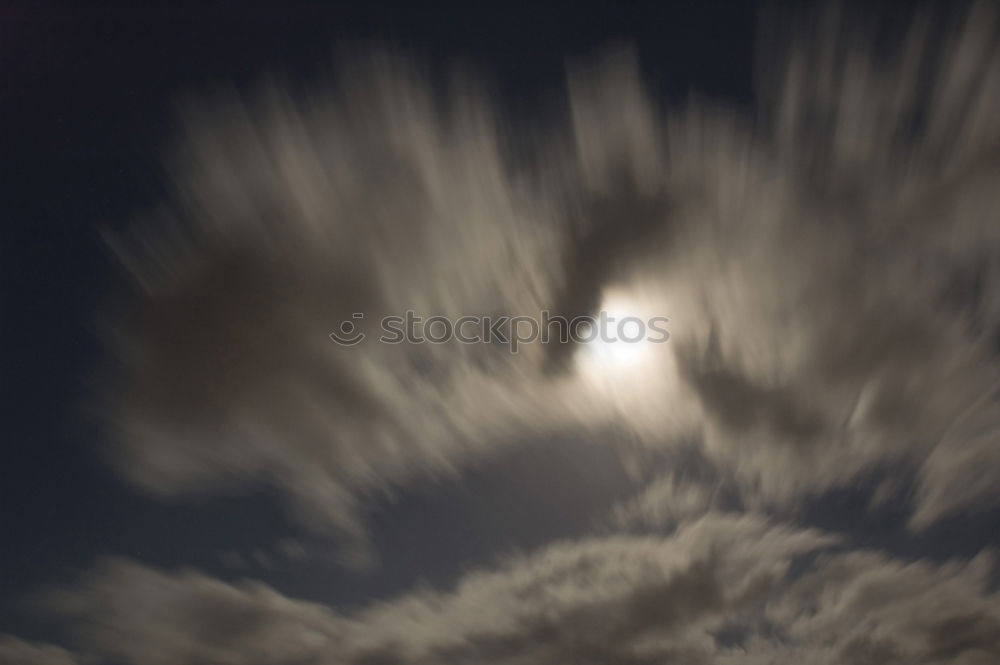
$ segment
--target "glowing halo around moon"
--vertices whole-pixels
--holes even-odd
[[[599,311],[594,314],[595,324],[604,330],[580,332],[574,357],[578,385],[589,397],[582,400],[596,410],[610,409],[616,415],[612,417],[632,431],[649,431],[653,437],[667,425],[687,423],[685,413],[691,409],[683,393],[667,318],[668,300],[665,293],[639,287],[605,292]]]
[[[626,300],[619,298],[608,302],[602,308],[593,327],[589,327],[584,334],[585,338],[594,337],[582,342],[581,352],[587,356],[589,361],[604,366],[609,369],[619,368],[623,369],[640,363],[649,352],[651,344],[647,339],[648,333],[645,320],[635,313],[636,308]]]
[[[625,293],[614,292],[605,294],[600,309],[593,317],[593,325],[581,327],[577,355],[578,369],[588,378],[599,383],[610,383],[641,381],[646,374],[661,364],[665,345],[652,340],[663,341],[665,329],[658,331],[650,327],[651,318],[659,315],[662,322],[666,320],[658,313],[654,313],[650,307]]]

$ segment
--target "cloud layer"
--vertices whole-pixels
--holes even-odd
[[[79,655],[10,638],[0,641],[0,662],[255,665],[794,663],[842,665],[931,663],[986,664],[1000,660],[1000,607],[991,552],[945,562],[855,548],[850,538],[797,524],[802,507],[828,491],[875,483],[875,500],[902,505],[911,530],[998,505],[1000,284],[1000,57],[997,12],[982,4],[962,24],[922,20],[884,42],[833,13],[801,28],[761,62],[759,99],[753,110],[700,100],[669,107],[648,92],[633,54],[615,51],[570,66],[565,101],[539,120],[514,123],[468,76],[454,75],[444,87],[402,55],[358,58],[306,92],[265,85],[253,98],[224,95],[184,107],[185,130],[171,160],[172,197],[107,242],[125,269],[125,285],[103,320],[108,357],[96,402],[109,438],[104,454],[117,473],[141,490],[166,499],[262,487],[277,489],[295,520],[316,533],[332,535],[348,565],[372,561],[365,511],[388,494],[428,485],[508,453],[570,441],[615,448],[634,472],[636,496],[608,509],[593,534],[463,572],[449,588],[418,588],[347,610],[291,598],[258,581],[230,583],[191,568],[162,570],[128,558],[105,557],[71,584],[44,593],[43,607],[72,626]],[[383,344],[374,340],[383,315],[587,315],[620,303],[639,316],[669,316],[671,342],[649,346],[637,364],[608,363],[580,344],[527,344],[516,354],[499,344]],[[327,336],[345,321],[354,321],[370,336],[357,346],[339,346]]]
[[[534,133],[495,116],[489,97],[458,76],[445,96],[434,95],[422,72],[399,57],[374,57],[341,69],[336,83],[298,96],[271,86],[251,102],[228,97],[192,109],[173,166],[177,195],[160,210],[111,242],[134,281],[134,295],[108,326],[116,388],[102,397],[115,443],[108,456],[126,479],[164,496],[261,483],[282,489],[300,520],[364,544],[364,498],[461,468],[509,441],[574,431],[583,437],[603,436],[602,427],[622,424],[655,448],[696,436],[710,460],[737,473],[744,490],[769,502],[788,503],[890,465],[915,482],[913,525],[921,528],[945,515],[995,501],[997,410],[997,229],[994,199],[1000,127],[996,17],[983,6],[959,29],[929,37],[919,23],[887,59],[831,19],[769,68],[754,126],[735,111],[703,103],[666,111],[645,92],[634,58],[623,52],[571,70],[566,119]],[[529,345],[514,356],[496,345],[333,345],[326,335],[359,311],[370,331],[381,316],[413,310],[422,315],[594,313],[612,292],[625,293],[637,308],[671,317],[673,340],[629,376],[583,376],[572,344]]]
[[[989,584],[994,559],[986,553],[969,562],[900,561],[872,551],[844,550],[835,536],[773,523],[759,516],[711,513],[666,536],[606,536],[559,543],[490,568],[468,572],[448,591],[418,590],[341,615],[319,605],[289,599],[258,583],[227,584],[194,571],[161,571],[124,559],[106,559],[74,586],[48,594],[48,607],[74,619],[86,652],[133,665],[163,665],[183,662],[360,665],[411,663],[540,664],[558,662],[593,663],[801,663],[857,665],[865,663],[991,663],[1000,655],[1000,600]]]
[[[9,635],[0,635],[0,665],[76,665],[80,661],[70,652],[61,648],[46,644],[29,643]]]

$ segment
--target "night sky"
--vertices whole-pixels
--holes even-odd
[[[995,3],[951,7],[779,5],[727,2],[656,3],[263,5],[9,5],[0,10],[3,135],[4,453],[0,507],[0,663],[358,663],[990,663],[1000,661],[1000,597],[991,552],[1000,542],[1000,334],[1000,168],[1000,44]],[[586,314],[613,308],[670,317],[671,340],[636,363],[537,343],[518,354],[472,346],[338,347],[325,337],[344,317],[436,308],[446,316],[485,312]]]

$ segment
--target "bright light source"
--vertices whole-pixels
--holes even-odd
[[[621,296],[613,296],[605,300],[600,311],[596,316],[595,326],[581,330],[581,360],[590,370],[600,369],[617,371],[638,364],[648,353],[650,348],[648,322],[643,312],[632,302]]]

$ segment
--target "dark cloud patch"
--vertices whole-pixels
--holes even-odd
[[[0,664],[5,665],[76,665],[81,662],[75,655],[64,649],[52,645],[29,643],[9,635],[0,635]]]

